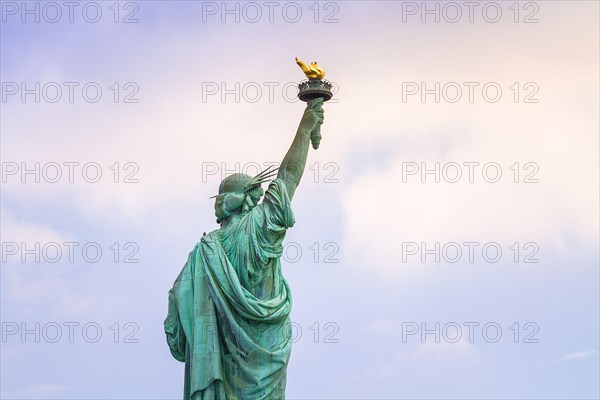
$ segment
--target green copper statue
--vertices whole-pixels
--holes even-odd
[[[254,177],[243,174],[234,174],[222,180],[215,202],[215,212],[220,228],[204,235],[191,252],[186,263],[169,293],[168,316],[163,324],[172,356],[185,364],[184,400],[215,399],[285,399],[286,370],[291,350],[291,292],[282,274],[280,259],[286,230],[295,224],[290,204],[304,171],[312,132],[323,123],[323,97],[309,100],[293,141],[279,168],[266,170]],[[273,178],[277,174],[265,193],[260,184]],[[258,203],[264,193],[264,201]]]

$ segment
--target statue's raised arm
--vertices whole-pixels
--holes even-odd
[[[278,177],[282,179],[287,190],[290,199],[292,199],[296,189],[299,184],[305,168],[310,141],[311,132],[318,126],[322,124],[324,119],[323,98],[319,98],[309,101],[305,110],[294,139],[279,168]]]

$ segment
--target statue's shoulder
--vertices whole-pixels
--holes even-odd
[[[208,232],[204,232],[201,237],[199,242],[201,242],[206,239],[214,239],[216,234],[217,235],[220,232],[221,228],[217,228],[217,229],[211,231],[207,233]]]
[[[198,243],[197,242],[194,251],[195,251],[200,248],[207,245],[211,247],[215,245],[216,244],[220,244],[221,240],[221,230],[220,228],[209,232],[209,233],[204,232]]]

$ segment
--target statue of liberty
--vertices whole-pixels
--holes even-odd
[[[286,370],[291,350],[290,324],[291,294],[287,282],[282,275],[280,259],[286,230],[294,225],[294,217],[290,203],[303,174],[312,133],[318,130],[323,121],[323,97],[309,100],[291,145],[278,169],[269,168],[254,177],[238,173],[226,177],[220,184],[215,201],[215,212],[220,228],[204,235],[191,252],[186,263],[169,293],[168,314],[164,324],[168,344],[173,357],[185,364],[184,400],[214,399],[285,399]],[[274,178],[265,193],[260,185]]]

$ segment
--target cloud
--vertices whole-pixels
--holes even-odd
[[[40,383],[1,393],[3,398],[20,399],[49,399],[54,398],[58,399],[63,398],[67,391],[71,388],[65,385],[57,384]]]
[[[580,351],[566,354],[563,358],[563,359],[568,360],[572,360],[589,358],[598,355],[598,351],[596,350],[589,350],[587,351]]]
[[[377,335],[386,336],[396,336],[401,331],[402,323],[399,319],[393,318],[379,318],[369,324],[366,328],[367,332]]]
[[[45,243],[54,242],[60,243],[74,239],[70,235],[48,226],[37,223],[32,223],[22,219],[18,218],[12,213],[4,207],[0,209],[3,242],[16,242],[16,243],[37,241]]]
[[[358,259],[373,261],[377,271],[388,273],[395,265],[403,242],[500,242],[507,247],[516,242],[536,242],[545,251],[567,254],[570,240],[576,240],[590,250],[598,245],[598,197],[590,194],[598,192],[598,119],[583,117],[595,114],[598,102],[590,93],[589,87],[599,88],[598,77],[592,78],[569,65],[572,77],[567,85],[540,71],[537,75],[539,85],[544,88],[537,104],[496,103],[452,104],[439,102],[401,104],[383,92],[375,117],[357,128],[348,126],[354,149],[359,146],[341,165],[352,166],[354,174],[343,184],[342,206],[346,227],[344,246]],[[465,73],[486,70],[492,77],[503,73],[502,68],[482,61],[478,64],[465,67]],[[450,74],[442,73],[435,79],[443,81],[452,79]]]
[[[2,300],[13,305],[7,310],[6,318],[25,318],[30,315],[35,315],[38,310],[45,310],[45,318],[56,318],[60,316],[78,317],[89,316],[92,310],[97,317],[103,316],[108,310],[117,308],[117,301],[111,297],[107,298],[101,293],[87,290],[87,286],[94,283],[94,278],[89,276],[84,269],[74,267],[81,260],[79,253],[83,242],[76,240],[72,234],[43,225],[16,218],[11,212],[2,207],[1,211],[2,223],[2,257],[6,259],[1,269],[2,283]],[[64,245],[65,242],[77,243],[73,251],[75,263],[69,264],[69,248]],[[55,264],[46,261],[58,256],[59,261]],[[11,253],[4,251],[10,247]],[[59,249],[60,253],[55,253],[55,249]],[[51,249],[46,254],[45,248]],[[25,256],[25,262],[21,261]],[[16,249],[16,253],[11,252]]]
[[[380,363],[375,367],[370,369],[365,372],[365,376],[369,379],[377,379],[396,376],[400,376],[420,370],[430,376],[441,374],[445,376],[452,375],[462,375],[463,369],[467,369],[475,363],[480,362],[480,357],[474,344],[470,343],[464,337],[453,343],[442,340],[438,343],[432,340],[416,344],[399,344],[400,347],[408,347],[408,349],[394,352],[389,355],[386,360]]]

